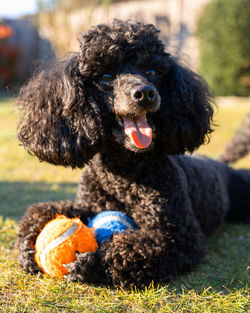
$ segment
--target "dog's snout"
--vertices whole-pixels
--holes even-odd
[[[132,89],[131,92],[131,98],[139,104],[152,104],[156,99],[156,91],[154,87],[149,85],[144,85],[142,86],[138,86]]]

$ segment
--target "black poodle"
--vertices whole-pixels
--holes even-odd
[[[82,168],[86,163],[74,204],[66,201],[35,204],[30,207],[21,221],[19,232],[19,261],[22,268],[34,274],[40,270],[34,262],[34,246],[37,236],[46,223],[60,213],[69,217],[78,216],[84,221],[102,211],[109,210],[118,210],[125,213],[133,219],[139,228],[114,235],[94,253],[77,254],[77,260],[67,266],[70,273],[65,277],[71,281],[76,281],[111,284],[124,287],[136,286],[141,288],[153,281],[157,282],[168,281],[177,275],[194,269],[204,256],[204,238],[226,219],[236,221],[249,220],[250,196],[250,171],[236,171],[221,163],[202,157],[184,156],[185,151],[192,152],[207,140],[213,126],[212,119],[213,113],[211,97],[206,84],[198,75],[186,68],[167,52],[158,37],[158,31],[153,25],[116,21],[111,26],[103,25],[95,26],[79,38],[80,50],[63,61],[59,61],[39,73],[21,90],[18,102],[23,111],[18,130],[18,136],[26,149],[42,160],[53,164]]]
[[[240,128],[236,133],[231,140],[226,146],[222,154],[219,158],[219,160],[224,162],[226,163],[235,162],[247,155],[250,151],[250,113],[248,113],[245,118]]]

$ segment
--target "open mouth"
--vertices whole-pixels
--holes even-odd
[[[139,149],[144,149],[148,148],[151,144],[152,140],[152,129],[149,125],[147,121],[146,115],[140,115],[135,117],[131,116],[116,116],[117,120],[119,124],[123,129],[125,135],[128,141],[133,145]]]

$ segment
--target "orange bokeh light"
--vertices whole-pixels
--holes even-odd
[[[13,33],[13,32],[12,28],[6,25],[0,24],[0,39],[5,39],[10,37]]]

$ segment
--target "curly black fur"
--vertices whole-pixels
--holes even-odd
[[[23,111],[18,130],[18,135],[25,148],[43,161],[58,165],[82,167],[87,163],[74,203],[67,202],[35,204],[28,209],[20,225],[19,234],[19,263],[26,271],[35,272],[39,271],[34,261],[34,246],[37,236],[46,223],[58,213],[68,216],[80,216],[83,221],[103,210],[119,210],[132,217],[139,229],[114,235],[95,253],[78,254],[76,261],[68,265],[69,273],[66,278],[72,281],[103,282],[124,287],[135,286],[142,287],[153,281],[159,282],[169,280],[179,274],[189,271],[198,265],[204,254],[204,238],[227,218],[233,220],[249,220],[250,186],[250,173],[246,171],[235,171],[224,164],[202,157],[190,157],[182,155],[187,151],[191,152],[208,140],[213,127],[212,99],[207,86],[201,77],[185,67],[165,50],[163,44],[158,38],[158,31],[153,25],[116,21],[111,26],[101,25],[92,28],[79,38],[80,50],[63,61],[56,62],[53,66],[37,75],[20,92],[19,103]],[[142,147],[137,146],[125,133],[125,119],[137,122],[141,118],[152,130],[152,142]]]
[[[236,133],[231,140],[226,146],[222,154],[219,158],[222,162],[230,163],[231,162],[235,162],[247,155],[250,151],[250,113],[248,113],[245,118],[240,128]]]

